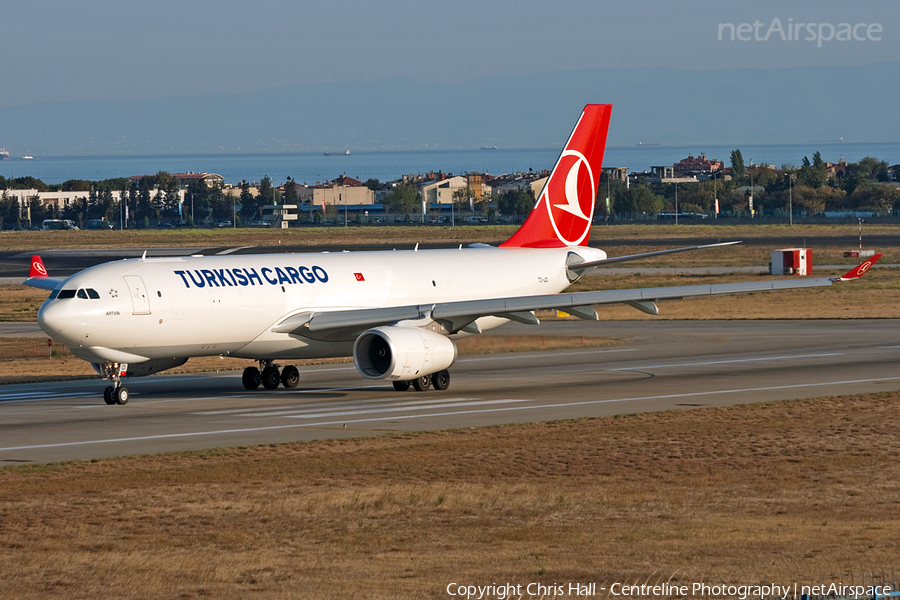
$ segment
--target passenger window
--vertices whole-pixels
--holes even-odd
[[[87,299],[87,295],[84,289],[78,289],[77,292],[77,297],[80,299]]]
[[[70,299],[75,297],[76,291],[71,289],[67,290],[64,289],[59,292],[58,299]]]
[[[95,290],[91,288],[86,289],[89,298],[92,299],[100,299],[100,297],[99,293]]]

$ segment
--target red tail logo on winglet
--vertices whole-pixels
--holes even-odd
[[[860,277],[865,273],[882,257],[882,254],[876,254],[871,259],[867,260],[839,278],[841,280],[855,279]]]
[[[47,277],[48,273],[39,255],[33,255],[31,261],[31,265],[29,277]]]
[[[500,247],[550,247],[587,246],[595,204],[612,105],[587,105],[584,110],[556,164],[534,208],[523,225],[510,239],[503,243]]]

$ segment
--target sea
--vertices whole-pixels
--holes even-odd
[[[476,172],[497,175],[552,169],[560,152],[560,148],[524,149],[492,149],[464,150],[422,150],[353,152],[348,155],[327,156],[323,153],[278,153],[99,156],[36,156],[26,159],[17,156],[0,162],[0,175],[9,178],[30,176],[49,184],[57,184],[74,179],[94,181],[137,175],[154,174],[161,171],[171,173],[202,172],[220,174],[227,184],[260,182],[266,175],[278,186],[289,178],[301,184],[323,183],[344,175],[364,181],[374,179],[384,182],[398,179],[405,175],[440,171],[453,174]],[[894,165],[900,163],[900,143],[812,142],[801,144],[753,145],[652,145],[607,147],[603,166],[626,167],[632,172],[648,171],[652,166],[669,165],[689,156],[705,155],[729,165],[732,150],[740,148],[745,164],[801,165],[804,157],[811,159],[817,150],[825,161],[837,162],[842,158],[851,163],[870,156]]]

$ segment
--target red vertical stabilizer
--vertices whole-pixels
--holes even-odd
[[[584,246],[588,244],[612,106],[608,105],[586,105],[534,208],[523,225],[510,239],[503,243],[501,247],[523,247],[542,248],[576,246]]]
[[[31,261],[31,265],[29,277],[48,277],[48,273],[39,255],[33,255]]]

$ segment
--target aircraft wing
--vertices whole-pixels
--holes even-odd
[[[291,316],[275,326],[272,332],[293,334],[316,339],[352,339],[368,328],[386,325],[405,320],[429,318],[442,326],[449,334],[458,332],[481,333],[475,319],[487,316],[494,316],[530,324],[540,323],[531,311],[552,309],[561,310],[587,320],[600,319],[592,306],[608,304],[628,304],[644,312],[655,315],[659,313],[656,301],[715,295],[829,286],[837,282],[859,278],[882,256],[877,255],[842,276],[831,278],[791,279],[735,283],[596,291],[461,301],[371,309],[354,309],[315,313],[309,312]]]

